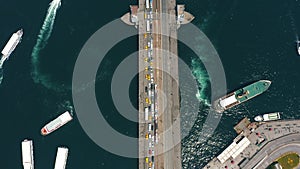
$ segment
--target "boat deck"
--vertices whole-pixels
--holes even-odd
[[[243,102],[260,94],[267,90],[270,85],[269,81],[265,81],[264,80],[251,84],[247,86],[242,89],[240,89],[234,93],[236,93],[236,99],[241,102]]]

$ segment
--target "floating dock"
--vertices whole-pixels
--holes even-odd
[[[67,160],[68,154],[68,148],[64,147],[58,147],[56,158],[55,162],[55,166],[54,169],[65,169],[66,167]]]
[[[33,150],[33,141],[31,140],[24,139],[26,140],[22,141],[21,145],[22,151],[22,158],[23,168],[26,169],[34,169],[34,165]]]

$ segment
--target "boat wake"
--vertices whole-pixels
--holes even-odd
[[[61,111],[65,111],[65,110],[69,111],[72,116],[74,113],[74,108],[71,101],[67,100],[64,100],[63,102],[58,105],[58,109]]]
[[[32,65],[32,71],[31,75],[35,83],[39,83],[46,87],[46,88],[51,89],[57,91],[61,91],[63,90],[62,86],[51,81],[50,77],[44,74],[40,73],[39,63],[40,51],[45,48],[50,37],[52,32],[55,19],[58,8],[59,10],[60,5],[60,1],[54,0],[55,1],[51,2],[47,12],[47,14],[44,21],[39,33],[36,44],[35,45],[32,52],[32,59],[31,57]]]
[[[196,94],[196,96],[198,99],[200,101],[204,103],[206,104],[204,105],[210,106],[210,101],[207,93],[210,81],[208,74],[203,65],[201,65],[200,61],[195,60],[197,59],[192,59],[191,65],[192,73],[194,77],[197,81],[199,85],[199,88]]]
[[[292,27],[292,31],[293,31],[298,41],[298,32],[295,18],[294,17],[293,11],[297,10],[294,8],[298,5],[296,4],[292,1],[289,8],[287,16],[289,17],[291,26]]]
[[[4,68],[0,67],[0,85],[2,83],[3,77],[3,69]]]

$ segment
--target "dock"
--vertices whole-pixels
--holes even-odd
[[[222,169],[220,168],[229,169],[255,169],[266,168],[281,156],[289,152],[294,152],[300,155],[300,120],[283,120],[264,122],[255,122],[249,123],[249,120],[243,119],[235,128],[238,134],[239,134],[227,148],[216,157],[211,160],[203,169]]]
[[[181,24],[187,24],[195,18],[191,14],[185,11],[185,6],[181,5],[177,6],[178,11],[176,12],[176,1],[158,0],[139,0],[138,5],[130,5],[130,12],[124,15],[122,19],[127,25],[133,25],[138,29],[139,37],[139,54],[138,58],[139,76],[139,150],[139,169],[181,169],[181,138],[180,121],[179,88],[178,69],[177,30]]]

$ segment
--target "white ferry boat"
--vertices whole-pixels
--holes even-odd
[[[254,118],[254,120],[258,122],[265,121],[271,121],[278,120],[282,117],[280,117],[280,112],[275,112],[273,113],[268,113],[263,115],[259,115]]]
[[[41,134],[43,135],[47,135],[51,133],[61,127],[65,124],[73,119],[72,115],[67,111],[66,111],[55,119],[50,122],[44,126],[41,130]]]

